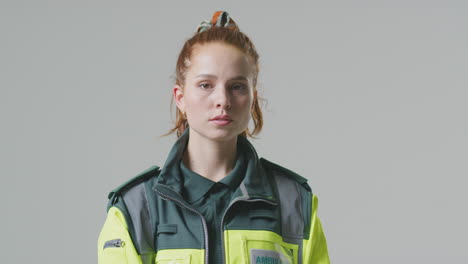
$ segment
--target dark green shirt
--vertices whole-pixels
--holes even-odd
[[[222,237],[223,233],[221,225],[221,219],[231,200],[232,195],[238,187],[245,175],[247,161],[242,147],[238,143],[236,162],[231,172],[224,178],[217,183],[196,173],[187,168],[181,159],[179,165],[184,181],[184,186],[182,194],[185,200],[193,207],[204,216],[208,226],[209,248],[209,263],[214,264],[222,262]]]

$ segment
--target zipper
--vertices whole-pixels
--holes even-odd
[[[195,213],[201,217],[203,225],[205,242],[205,264],[208,264],[208,256],[209,251],[208,246],[209,248],[208,239],[208,230],[206,221],[201,213],[200,213],[196,210],[186,205],[182,202],[183,198],[178,193],[174,192],[175,194],[181,198],[182,198],[181,200],[174,198],[162,193],[160,190],[159,192],[155,186],[154,190],[161,196],[166,200],[170,200],[173,201],[180,206],[189,210]],[[167,185],[157,184],[167,188],[170,189]]]
[[[110,248],[121,248],[125,246],[125,242],[121,239],[113,239],[115,240],[110,240],[105,242],[103,249]]]
[[[275,202],[264,199],[251,199],[244,197],[240,197],[238,198],[237,198],[232,201],[224,212],[222,216],[220,228],[221,242],[222,262],[224,264],[226,263],[225,255],[224,242],[224,233],[223,226],[224,218],[228,211],[232,206],[234,204],[237,202],[243,201],[246,202],[265,202],[272,205],[277,205],[277,203]]]

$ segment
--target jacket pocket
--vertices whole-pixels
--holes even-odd
[[[157,235],[162,234],[176,234],[177,232],[177,225],[175,224],[159,224],[157,227]]]
[[[297,263],[298,253],[298,245],[283,242],[280,236],[270,231],[257,231],[257,234],[247,234],[242,237],[244,259],[248,261],[247,263],[270,263],[293,264]]]
[[[156,264],[191,264],[191,256],[189,255],[182,256],[164,257],[160,257],[159,259],[157,254],[156,259]]]

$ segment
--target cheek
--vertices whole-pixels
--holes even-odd
[[[243,98],[240,102],[240,105],[241,103],[243,109],[246,109],[246,111],[250,111],[250,110],[252,107],[253,103],[253,99],[250,97],[245,97],[247,98]]]
[[[249,119],[251,115],[252,109],[252,100],[247,98],[245,100],[239,101],[239,109],[241,109],[240,111],[245,119]]]
[[[205,113],[208,105],[205,98],[199,96],[193,95],[192,96],[187,98],[186,102],[187,108],[188,111],[193,112],[197,112],[197,113],[205,111]]]

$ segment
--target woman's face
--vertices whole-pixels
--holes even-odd
[[[184,88],[176,85],[173,91],[176,103],[179,109],[186,114],[190,129],[190,133],[196,133],[205,138],[218,141],[231,140],[247,128],[251,115],[252,104],[256,93],[252,88],[253,76],[253,68],[247,56],[240,50],[233,46],[217,42],[195,46],[186,72]],[[228,115],[223,118],[231,121],[215,120],[219,115]]]

